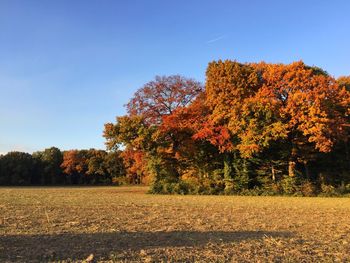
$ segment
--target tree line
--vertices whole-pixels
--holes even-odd
[[[241,63],[229,60],[223,61],[209,62],[204,85],[193,79],[177,75],[157,77],[137,90],[126,106],[127,115],[117,116],[115,122],[105,124],[103,135],[106,140],[107,151],[93,149],[61,151],[55,147],[31,154],[12,152],[0,157],[0,184],[16,185],[81,184],[149,184],[152,193],[202,194],[297,195],[311,196],[318,195],[336,195],[350,193],[350,77],[334,78],[321,68],[307,65],[301,61],[289,64],[255,63]]]
[[[206,72],[206,81],[204,86],[194,80],[179,76],[158,77],[153,81],[147,83],[136,92],[127,105],[127,115],[116,117],[116,122],[105,124],[104,134],[108,151],[123,149],[123,158],[127,175],[136,177],[138,182],[150,182],[152,192],[157,193],[232,194],[250,194],[325,195],[334,195],[350,192],[349,118],[350,114],[350,77],[334,78],[321,68],[307,65],[300,61],[289,64],[255,63],[243,63],[228,60],[210,62]]]
[[[102,150],[91,149],[87,150],[76,150],[62,151],[54,146],[43,151],[38,151],[31,154],[23,152],[10,152],[5,155],[0,155],[0,185],[88,185],[113,184],[136,183],[125,178],[125,170],[123,162],[119,151],[109,152]]]

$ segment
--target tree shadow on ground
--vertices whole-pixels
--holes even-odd
[[[170,232],[160,231],[158,232],[126,232],[104,233],[80,233],[76,234],[72,233],[55,234],[35,235],[8,235],[0,236],[0,261],[36,261],[59,260],[82,260],[92,253],[97,258],[108,258],[111,253],[117,253],[127,250],[138,251],[149,248],[194,247],[205,245],[209,243],[229,243],[252,239],[257,240],[266,237],[275,237],[287,238],[292,236],[291,232],[250,231],[211,231],[207,232],[189,231],[172,231]]]

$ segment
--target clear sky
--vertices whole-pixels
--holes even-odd
[[[297,60],[304,60],[307,64],[320,66],[334,76],[350,75],[350,1],[324,0],[282,1],[256,0],[206,1],[126,0],[122,1],[114,0],[0,0],[0,153],[15,150],[31,152],[53,146],[63,149],[86,148],[104,148],[103,124],[114,120],[116,115],[125,114],[123,106],[137,89],[157,75],[180,74],[204,82],[206,65],[212,60],[229,59],[245,62],[255,62],[260,61],[288,63]]]

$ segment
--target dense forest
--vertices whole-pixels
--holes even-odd
[[[119,152],[107,152],[103,150],[90,149],[88,150],[76,150],[62,151],[54,146],[43,151],[35,152],[32,154],[21,152],[10,152],[0,157],[0,185],[76,185],[80,184],[84,185],[113,184],[132,184],[137,183],[130,178],[126,178],[123,162]]]
[[[253,63],[241,63],[227,60],[210,62],[206,72],[205,86],[194,80],[177,75],[157,77],[139,89],[127,104],[127,114],[116,118],[115,123],[107,123],[104,128],[107,150],[74,150],[62,152],[55,147],[31,154],[12,152],[0,157],[0,185],[53,184],[149,184],[153,193],[205,194],[292,195],[314,196],[319,195],[337,195],[350,193],[350,77],[334,78],[321,68],[305,65],[302,61],[289,64]]]

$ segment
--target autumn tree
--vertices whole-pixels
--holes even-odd
[[[174,173],[177,177],[176,165],[171,165],[172,162],[176,162],[175,154],[181,142],[179,137],[170,130],[161,129],[165,118],[171,115],[178,109],[188,106],[202,90],[201,84],[191,79],[176,75],[175,76],[161,77],[157,76],[154,81],[149,82],[137,91],[127,105],[128,115],[117,118],[116,124],[109,123],[105,125],[104,136],[107,140],[106,144],[109,149],[115,149],[122,145],[126,148],[123,154],[127,170],[132,174],[137,175],[136,178],[147,176],[147,171],[151,170],[156,174],[160,174],[162,169],[168,168],[168,173]]]
[[[339,85],[339,86],[344,87],[349,91],[350,91],[350,76],[342,76],[338,78],[337,81]]]
[[[115,123],[106,123],[104,133],[107,149],[112,151],[121,150],[124,164],[129,182],[139,183],[150,177],[154,178],[152,185],[153,192],[204,193],[240,193],[249,189],[274,187],[271,192],[293,193],[300,188],[290,185],[301,179],[315,182],[326,173],[332,177],[338,176],[331,172],[331,162],[338,158],[336,171],[341,172],[343,182],[348,181],[346,160],[343,156],[348,156],[350,101],[348,78],[343,77],[336,80],[325,71],[315,66],[307,66],[302,61],[289,64],[251,63],[240,63],[228,60],[208,63],[205,90],[198,82],[178,76],[158,77],[138,90],[126,106],[128,114],[117,118]],[[331,184],[339,184],[339,180],[332,180]],[[327,168],[319,164],[325,163]]]
[[[164,116],[171,115],[176,109],[188,106],[203,88],[200,83],[190,79],[177,75],[173,75],[171,76],[156,76],[154,81],[150,81],[137,91],[127,105],[127,109],[130,116],[142,116],[147,123],[155,125],[161,124]]]
[[[70,151],[65,151],[63,154],[63,161],[61,165],[61,167],[68,178],[68,182],[72,184],[86,183],[87,181],[86,174],[88,169],[87,158],[87,151],[85,150],[68,150]]]
[[[307,162],[307,152],[316,150],[320,152],[329,152],[337,140],[346,140],[344,109],[348,107],[349,92],[338,85],[335,80],[323,71],[317,68],[308,66],[301,62],[296,62],[288,65],[259,63],[260,64],[244,64],[228,61],[211,62],[208,67],[206,88],[207,96],[207,104],[213,111],[211,118],[216,125],[224,125],[229,129],[234,147],[245,157],[250,157],[268,147],[272,142],[280,140],[290,143],[289,170],[289,175],[293,176],[296,162],[300,159]]]
[[[149,151],[154,147],[154,143],[152,137],[156,127],[150,127],[145,122],[143,117],[138,115],[134,116],[125,116],[117,117],[115,124],[109,123],[105,124],[104,135],[103,135],[106,139],[106,145],[108,150],[117,151],[121,148],[125,148],[124,149],[120,156],[123,158],[128,178],[130,183],[142,183],[142,178],[148,177],[147,170],[147,163],[144,159],[145,153]]]

